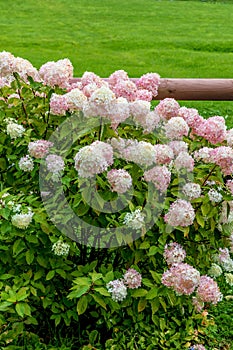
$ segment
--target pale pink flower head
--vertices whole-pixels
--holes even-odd
[[[205,346],[204,346],[201,344],[197,344],[192,347],[193,349],[194,350],[206,350]]]
[[[69,110],[74,111],[82,110],[83,107],[85,102],[87,101],[87,98],[81,90],[77,88],[75,88],[73,89],[64,95],[66,99],[66,100]]]
[[[174,117],[169,120],[168,121],[164,126],[165,133],[166,137],[170,140],[182,140],[183,136],[188,136],[189,129],[188,125],[184,119],[180,117]]]
[[[58,86],[62,88],[69,88],[69,81],[73,76],[73,67],[71,62],[69,59],[65,58],[65,59],[58,60],[57,62],[52,61],[46,63],[40,67],[39,72],[40,78],[43,80],[44,84],[53,87]]]
[[[215,256],[215,258],[216,262],[220,264],[222,268],[228,272],[232,272],[233,270],[233,261],[230,256],[230,252],[228,248],[219,248],[219,254]]]
[[[168,287],[173,289],[178,295],[189,295],[193,293],[198,285],[199,285],[200,279],[200,272],[190,265],[185,263],[178,263],[180,264],[175,264],[171,266],[171,268],[163,273],[162,278],[162,284],[163,284]]]
[[[163,144],[156,144],[155,146],[154,144],[155,156],[155,163],[158,164],[168,164],[173,160],[174,156],[173,150],[172,149],[169,145]]]
[[[4,51],[0,52],[0,76],[3,78],[8,76],[12,74],[14,70],[14,63],[15,57],[9,52]]]
[[[188,183],[187,183],[183,186],[182,191],[186,197],[190,200],[198,198],[201,196],[201,187],[200,185],[196,183],[190,183],[192,182]]]
[[[171,98],[166,98],[162,100],[161,100],[159,104],[155,107],[155,109],[161,118],[165,120],[169,120],[171,118],[176,117],[178,116],[179,108],[180,108],[179,104],[175,99]]]
[[[94,141],[91,145],[85,146],[79,150],[74,159],[75,161],[75,167],[80,177],[87,178],[92,177],[107,170],[108,166],[113,165],[113,151],[112,146],[108,144],[101,141]]]
[[[226,135],[226,137],[227,145],[231,147],[233,146],[233,128],[229,130],[227,130]]]
[[[151,133],[152,131],[160,126],[160,122],[161,122],[159,115],[157,114],[155,110],[151,111],[146,115],[146,116],[145,120],[141,120],[141,126],[143,127],[144,131],[144,133]]]
[[[107,117],[108,115],[111,104],[115,102],[116,97],[113,91],[107,87],[106,86],[102,86],[94,91],[90,97],[88,103],[90,107],[91,108],[92,108],[96,116],[100,115],[101,116]]]
[[[111,121],[111,127],[115,130],[119,124],[125,121],[130,115],[130,108],[127,99],[123,98],[124,97],[121,97],[117,98],[109,105],[108,110],[108,119],[112,120]]]
[[[204,118],[199,115],[198,110],[193,108],[181,107],[178,112],[178,116],[183,118],[186,122],[190,128],[192,128],[193,133],[194,133],[198,130],[199,130],[201,124],[203,123],[204,119]]]
[[[188,152],[188,145],[187,143],[183,141],[179,141],[175,140],[176,141],[172,141],[168,143],[168,146],[173,150],[174,156],[178,156],[180,154],[178,153],[184,152]]]
[[[192,303],[196,312],[200,313],[203,309],[205,305],[203,301],[202,301],[198,298],[194,296],[192,298]]]
[[[124,193],[130,189],[132,185],[132,179],[130,175],[126,170],[122,169],[111,169],[107,174],[107,178],[110,184],[111,184],[112,190],[113,191],[121,194]]]
[[[192,225],[195,217],[195,212],[190,202],[181,199],[177,199],[176,201],[172,203],[167,213],[164,217],[164,221],[171,226],[175,227],[178,226],[186,227]]]
[[[127,99],[127,100],[131,102],[135,100],[137,95],[137,88],[134,82],[133,82],[129,80],[121,80],[112,88],[115,93],[117,97],[123,97]]]
[[[231,175],[233,171],[233,150],[231,147],[225,146],[219,146],[211,151],[210,154],[212,159],[215,164],[219,165],[224,175]]]
[[[216,281],[210,277],[206,275],[202,276],[201,276],[200,280],[199,285],[196,292],[197,298],[203,302],[207,302],[209,303],[216,304],[220,301],[222,300],[222,294],[219,289],[218,285]]]
[[[152,92],[144,89],[140,89],[142,90],[137,90],[136,95],[136,100],[142,100],[150,102],[153,98]]]
[[[151,143],[143,141],[137,142],[139,141],[135,141],[123,150],[123,157],[125,160],[135,162],[136,164],[149,166],[153,164],[155,160],[155,152],[154,147]]]
[[[208,147],[204,147],[200,149],[196,151],[195,151],[193,155],[195,160],[204,162],[205,163],[213,163],[214,161],[212,154],[213,148]]]
[[[55,93],[53,93],[50,99],[50,110],[51,114],[60,116],[64,116],[69,108],[66,97],[66,95],[59,95]]]
[[[46,164],[49,171],[53,173],[58,173],[63,170],[64,170],[65,164],[62,157],[54,154],[49,154],[46,158]]]
[[[26,157],[21,157],[19,161],[19,168],[24,171],[27,172],[31,172],[33,170],[34,166],[33,159],[28,155],[24,156]]]
[[[190,154],[186,152],[180,152],[176,159],[174,161],[174,166],[177,171],[179,171],[183,169],[185,169],[190,172],[193,171],[194,167],[194,160]]]
[[[160,82],[160,77],[158,74],[154,73],[148,73],[143,75],[137,80],[136,81],[136,85],[138,89],[143,89],[147,90],[151,92],[153,97],[157,96],[158,94],[158,89]]]
[[[102,86],[102,79],[97,75],[95,73],[86,71],[81,78],[81,83],[83,88],[84,87],[91,84],[95,84],[98,88]]]
[[[54,146],[53,145],[53,143],[49,141],[45,140],[36,140],[38,141],[31,142],[30,141],[28,145],[28,149],[30,156],[31,156],[35,158],[42,158],[46,156],[49,152],[50,147]]]
[[[131,289],[135,289],[141,287],[142,277],[140,273],[134,269],[130,268],[125,272],[123,279],[124,277],[124,282],[127,287]]]
[[[178,264],[183,262],[186,256],[186,252],[180,244],[176,242],[173,242],[165,245],[164,253],[163,255],[166,261],[166,262],[169,266],[174,264]]]
[[[41,80],[39,74],[39,73],[35,67],[27,60],[19,57],[16,57],[14,60],[14,65],[13,69],[15,73],[16,71],[24,81],[27,82],[28,76],[32,77],[34,81],[39,81]]]
[[[137,100],[135,101],[134,101],[129,104],[130,108],[130,112],[134,119],[134,120],[140,124],[140,120],[142,120],[144,121],[147,115],[150,111],[150,102],[147,101]]]
[[[162,192],[166,192],[171,180],[171,173],[165,165],[161,166],[156,166],[144,172],[144,177],[145,181],[150,182],[152,182],[157,189]]]
[[[109,76],[108,81],[110,87],[112,88],[120,82],[123,81],[128,81],[129,79],[127,72],[126,72],[123,70],[118,70],[114,72]]]
[[[211,144],[215,144],[223,142],[226,138],[227,134],[226,129],[225,120],[223,117],[217,116],[213,116],[204,121],[202,124],[201,136],[208,140]]]
[[[121,279],[115,279],[117,280],[110,281],[106,286],[107,290],[112,294],[112,299],[117,302],[119,301],[123,301],[126,298],[127,294],[127,288],[125,285],[123,280]]]

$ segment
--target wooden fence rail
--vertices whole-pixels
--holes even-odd
[[[208,100],[229,101],[233,100],[233,79],[179,79],[161,78],[158,94],[153,100],[160,100],[169,97],[175,98],[177,100]],[[71,82],[79,81],[81,78],[74,78]],[[136,80],[136,78],[131,78],[132,81]]]

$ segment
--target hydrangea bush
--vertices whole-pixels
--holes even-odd
[[[46,343],[62,334],[75,340],[74,349],[180,349],[212,349],[206,329],[215,322],[208,314],[209,307],[218,304],[225,295],[232,293],[233,281],[233,232],[232,228],[233,216],[233,129],[227,130],[223,116],[215,116],[205,119],[194,109],[182,107],[173,98],[166,98],[153,107],[151,101],[157,95],[160,78],[157,73],[149,73],[132,81],[124,70],[115,71],[107,80],[87,71],[78,81],[73,78],[73,67],[68,59],[45,63],[38,71],[26,60],[3,51],[0,55],[0,147],[1,151],[0,164],[0,232],[1,236],[0,253],[0,345],[21,344],[32,339]]]

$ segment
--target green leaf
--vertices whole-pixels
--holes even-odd
[[[111,281],[114,280],[114,275],[113,271],[109,271],[103,278],[103,280],[106,284],[107,283]]]
[[[0,303],[0,311],[4,312],[8,310],[9,306],[13,305],[11,304],[13,303],[8,301],[4,301]]]
[[[24,250],[25,246],[24,241],[23,243],[22,239],[19,239],[15,241],[13,247],[13,255],[17,256],[18,254]]]
[[[147,304],[147,300],[145,299],[140,299],[138,305],[138,311],[139,313],[143,311],[145,308]]]
[[[35,273],[34,276],[34,281],[38,280],[39,279],[43,276],[44,276],[44,269],[41,269]]]
[[[25,313],[25,304],[23,303],[17,303],[15,309],[16,307],[16,311],[20,317],[24,317]]]
[[[159,250],[159,247],[155,246],[151,246],[149,250],[148,255],[149,256],[155,255]]]
[[[10,278],[14,277],[14,275],[8,274],[4,274],[0,275],[0,280],[6,280]]]
[[[150,247],[150,243],[148,241],[144,241],[144,242],[140,244],[139,249],[149,249]]]
[[[30,249],[30,251],[29,249],[26,253],[26,261],[29,266],[33,261],[34,259],[34,251]]]
[[[38,257],[37,255],[37,261],[40,266],[41,264],[41,266],[46,268],[47,266],[48,268],[48,259],[46,259],[46,258],[39,255]]]
[[[161,282],[161,278],[160,274],[154,271],[150,270],[150,272],[152,276],[152,277],[156,283],[160,284]]]
[[[55,270],[52,270],[48,272],[46,276],[46,280],[51,280],[55,275]]]
[[[142,297],[146,295],[148,294],[146,293],[148,293],[146,289],[140,288],[141,289],[136,289],[132,290],[131,295],[133,297]]]
[[[22,287],[17,293],[16,295],[17,301],[21,301],[27,298],[28,294],[27,293],[29,288],[27,287]]]
[[[156,287],[153,288],[147,293],[146,298],[148,300],[153,299],[157,296],[158,292],[158,288],[154,288]]]
[[[203,217],[201,213],[198,211],[196,214],[196,219],[199,225],[203,228],[205,227],[205,222]]]
[[[91,295],[96,302],[102,307],[106,310],[107,310],[106,304],[105,303],[103,299],[96,294],[91,294]]]
[[[93,283],[98,280],[102,278],[104,276],[100,273],[94,272],[90,272],[89,275],[91,278]]]
[[[72,287],[73,291],[67,295],[69,299],[78,298],[84,294],[89,290],[89,286],[87,285],[83,286],[75,286],[75,290],[74,287]]]
[[[56,269],[56,271],[59,275],[65,279],[66,277],[66,272],[64,270],[60,269]]]
[[[88,300],[86,295],[82,296],[79,300],[77,304],[77,309],[78,315],[79,315],[83,314],[86,310],[88,305]]]
[[[94,290],[100,294],[104,296],[111,296],[111,295],[105,288],[101,287],[95,287]]]

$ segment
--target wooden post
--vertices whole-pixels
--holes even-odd
[[[169,97],[173,98],[177,100],[208,100],[229,101],[233,100],[233,79],[179,79],[161,78],[160,85],[158,91],[158,95],[153,100],[161,100],[165,98]],[[72,82],[80,81],[80,78],[75,78],[71,79],[71,83]],[[135,82],[136,78],[135,78],[130,79]],[[109,79],[105,79],[106,81]]]

